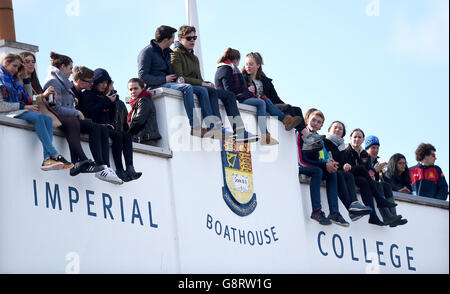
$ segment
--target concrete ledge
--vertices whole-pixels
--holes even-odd
[[[19,50],[23,51],[27,51],[35,53],[39,51],[39,47],[34,45],[27,44],[14,41],[6,40],[0,40],[0,48],[5,47],[13,48]]]
[[[167,88],[156,88],[149,91],[153,94],[153,99],[156,99],[166,97],[176,98],[180,100],[183,100],[183,96],[181,91],[176,90]],[[248,105],[241,103],[237,102],[238,107],[241,112],[243,111],[256,115],[258,109],[254,106]],[[195,93],[194,96],[194,100],[198,105],[198,102]],[[223,107],[223,102],[219,99],[219,105]]]
[[[140,144],[133,142],[133,151],[139,153],[166,158],[172,158],[173,154],[171,150],[159,147],[152,146],[143,144]],[[25,121],[20,119],[10,118],[0,114],[0,125],[3,125],[23,129],[32,131],[36,131],[33,125]],[[54,136],[65,137],[62,131],[58,129],[54,129]],[[88,142],[88,135],[81,135],[81,142]],[[111,140],[110,145],[111,147]]]
[[[425,197],[413,195],[401,193],[393,191],[394,199],[400,201],[407,202],[415,204],[428,206],[446,209],[448,210],[449,208],[449,202],[445,201],[446,200],[441,200]],[[310,184],[310,177],[307,176],[302,174],[299,174],[299,182],[302,184]],[[323,180],[321,186],[326,187],[325,183]],[[357,186],[357,191],[359,194],[359,189]]]

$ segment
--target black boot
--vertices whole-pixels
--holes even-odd
[[[404,225],[409,221],[406,219],[401,219],[397,221],[392,224],[389,225],[390,227],[394,227],[400,225]]]
[[[131,180],[136,180],[140,178],[142,174],[141,172],[136,172],[133,166],[132,165],[128,165],[126,169],[126,172],[128,176]]]
[[[132,180],[124,170],[121,170],[117,169],[116,171],[116,175],[122,180],[125,182],[128,182]]]
[[[390,225],[392,227],[391,225],[393,225],[401,219],[401,216],[397,215],[393,215],[388,208],[379,208],[379,211],[383,219],[383,221],[386,225]]]
[[[372,212],[370,215],[369,221],[367,221],[371,224],[382,226],[386,225],[378,218],[378,217],[375,212]]]

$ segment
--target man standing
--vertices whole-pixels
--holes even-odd
[[[436,160],[436,150],[434,146],[430,144],[421,143],[415,151],[416,157],[418,164],[409,170],[413,192],[413,194],[420,196],[444,200],[447,200],[448,190],[448,184],[440,167],[434,164]]]
[[[155,39],[151,40],[151,43],[141,51],[138,57],[138,75],[145,83],[147,88],[163,87],[178,90],[183,92],[183,96],[184,104],[191,128],[191,135],[202,137],[206,134],[208,130],[202,127],[202,121],[196,117],[194,110],[194,91],[192,86],[184,83],[185,81],[183,77],[178,77],[174,74],[170,60],[170,53],[173,51],[169,48],[174,42],[176,29],[169,26],[159,26],[155,33]],[[212,115],[212,110],[207,106],[205,97],[197,96],[201,107],[203,116],[206,117]]]
[[[195,42],[197,38],[195,26],[182,25],[178,32],[178,40],[175,44],[175,48],[171,55],[171,63],[175,74],[184,78],[185,82],[192,85],[196,95],[201,95],[206,96],[205,100],[209,100],[213,114],[220,119],[221,118],[218,101],[219,98],[223,103],[233,129],[233,135],[239,143],[241,141],[253,142],[258,140],[258,137],[246,131],[237,105],[236,97],[232,92],[220,89],[216,89],[214,84],[203,80],[200,69],[200,64],[198,59],[194,52]]]

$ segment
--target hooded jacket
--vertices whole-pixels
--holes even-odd
[[[171,62],[174,73],[179,76],[182,76],[187,84],[202,86],[201,85],[204,81],[201,75],[200,64],[198,57],[194,55],[194,51],[190,52],[179,42],[177,40],[175,43],[175,48],[171,54]]]
[[[72,84],[62,71],[57,68],[53,66],[49,66],[48,75],[45,82],[43,87],[44,91],[51,86],[53,86],[57,95],[58,99],[53,109],[58,115],[73,117],[78,117],[78,111],[74,105],[74,101],[75,95],[72,90]]]
[[[433,198],[437,199],[446,200],[448,193],[448,185],[443,173],[440,167],[436,165],[430,166],[425,166],[419,163],[417,165],[409,169],[410,178],[411,180],[412,190],[415,191],[418,196]]]
[[[139,77],[145,82],[147,87],[152,87],[154,88],[166,83],[166,76],[174,73],[172,67],[170,58],[172,57],[170,55],[172,51],[169,47],[163,51],[155,41],[156,40],[152,40],[150,44],[141,51],[138,57],[138,73]]]
[[[112,124],[112,118],[115,112],[115,104],[103,93],[97,91],[96,86],[100,83],[104,81],[111,81],[110,77],[106,70],[102,69],[96,69],[94,72],[94,83],[91,90],[87,90],[83,92],[80,100],[78,106],[79,109],[86,117],[91,119],[95,122],[101,124]]]

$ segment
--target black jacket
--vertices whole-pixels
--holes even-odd
[[[405,187],[411,191],[412,191],[412,188],[409,176],[409,171],[407,170],[404,172],[406,176],[398,176],[392,175],[388,172],[384,173],[383,176],[383,180],[391,185],[393,191],[398,191],[403,188]]]
[[[126,132],[129,130],[129,126],[127,122],[127,119],[128,111],[124,102],[120,100],[118,95],[117,94],[117,98],[114,103],[115,105],[114,109],[115,111],[110,113],[110,120],[115,129],[121,131]]]
[[[338,148],[333,142],[326,138],[322,141],[324,141],[324,145],[326,150],[330,153],[333,159],[339,163],[339,170],[342,170],[342,168],[345,163],[345,150],[341,151]]]
[[[112,120],[111,119],[116,110],[115,107],[116,105],[105,95],[94,90],[87,90],[82,93],[81,98],[79,101],[78,108],[86,117],[91,119],[95,122],[99,124],[111,124]]]
[[[156,116],[156,109],[153,100],[145,97],[142,97],[136,104],[134,108],[130,122],[130,128],[129,132],[133,135],[137,142],[147,141],[152,140],[158,140],[162,138],[159,132],[158,127]]]
[[[366,150],[362,150],[360,154],[356,153],[358,152],[352,148],[349,144],[346,149],[343,152],[343,161],[342,166],[346,163],[351,164],[352,168],[358,166],[364,166],[367,171],[370,170],[370,157]]]
[[[264,95],[268,97],[272,102],[274,104],[287,104],[283,102],[278,95],[272,82],[273,80],[267,77],[263,76],[262,78],[261,76],[261,82],[263,83],[263,87]]]

